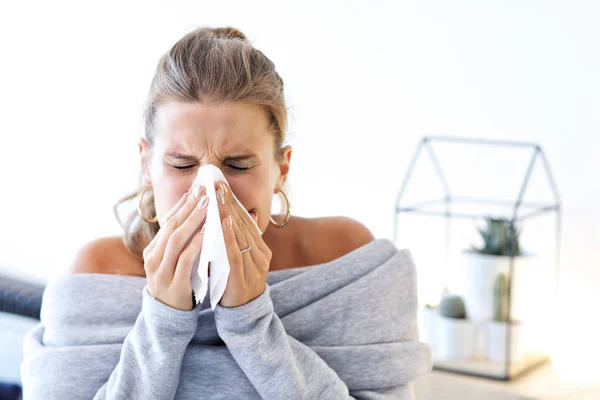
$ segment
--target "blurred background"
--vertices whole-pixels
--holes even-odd
[[[284,81],[290,115],[289,144],[293,145],[289,192],[293,214],[305,217],[344,215],[361,221],[379,238],[392,238],[395,200],[416,147],[424,134],[533,142],[542,145],[560,191],[563,215],[558,298],[553,313],[556,324],[548,334],[554,338],[552,357],[559,372],[573,380],[595,380],[599,357],[597,307],[600,302],[600,101],[599,2],[576,1],[432,1],[420,2],[398,1],[223,1],[105,1],[101,2],[29,1],[0,3],[0,210],[3,214],[0,236],[0,274],[41,284],[64,271],[77,248],[93,239],[122,233],[111,208],[118,199],[136,189],[140,170],[137,142],[142,133],[142,107],[159,57],[184,34],[199,26],[234,26],[274,62]]]

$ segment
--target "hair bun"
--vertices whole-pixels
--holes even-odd
[[[231,27],[223,27],[221,28],[208,28],[202,29],[207,33],[209,33],[211,37],[217,38],[228,39],[240,39],[246,41],[248,41],[247,37],[239,30],[235,28]]]

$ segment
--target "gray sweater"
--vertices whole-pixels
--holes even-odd
[[[212,313],[208,299],[190,311],[176,310],[151,297],[147,291],[146,278],[100,274],[81,274],[58,277],[48,283],[43,299],[40,323],[28,333],[24,342],[24,359],[21,370],[25,399],[330,399],[365,399],[380,400],[413,398],[410,382],[431,369],[431,354],[428,346],[418,341],[416,318],[416,277],[414,264],[408,251],[397,249],[388,239],[379,239],[326,264],[270,272],[264,294],[247,304],[236,308],[218,307]]]

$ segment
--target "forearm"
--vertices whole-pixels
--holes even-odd
[[[383,391],[375,390],[362,390],[355,394],[350,392],[346,384],[329,365],[310,348],[287,334],[281,321],[274,312],[268,286],[264,293],[256,299],[240,307],[232,308],[217,307],[214,312],[218,331],[236,361],[263,399],[267,400],[284,399],[351,399],[355,398],[366,399],[398,399],[398,393],[405,390],[401,387],[387,388]]]
[[[173,399],[177,390],[183,357],[187,347],[197,327],[198,310],[184,311],[172,308],[155,299],[150,296],[145,286],[143,293],[142,310],[133,328],[125,338],[118,363],[107,382],[103,385],[93,399]]]

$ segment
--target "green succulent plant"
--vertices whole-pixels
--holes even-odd
[[[516,256],[521,254],[520,249],[519,238],[521,231],[515,228],[511,239],[511,225],[509,221],[488,217],[486,220],[486,228],[478,228],[479,231],[483,240],[483,247],[472,246],[472,251],[483,254],[492,255],[503,255],[507,256],[511,255],[512,243],[514,240],[514,251],[512,254]]]
[[[438,305],[441,303],[441,299],[443,299],[443,297],[450,294],[450,292],[447,286],[448,285],[445,285],[441,295],[440,299],[437,304],[430,303],[426,303],[425,306],[426,308],[431,309],[435,309],[440,306]]]
[[[501,322],[508,322],[509,318],[509,307],[510,285],[510,276],[506,273],[501,273],[496,276],[494,284],[494,296],[493,300],[494,308],[494,320]]]
[[[463,299],[457,295],[448,294],[442,297],[439,307],[439,311],[440,315],[449,318],[466,319],[466,311]]]

